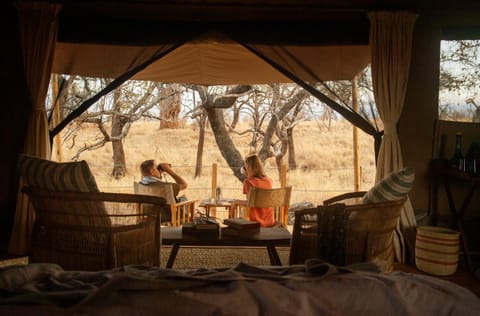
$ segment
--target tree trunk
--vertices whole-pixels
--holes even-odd
[[[480,106],[476,108],[475,111],[472,121],[472,122],[477,123],[479,123],[480,121]]]
[[[230,126],[231,130],[235,130],[236,126],[238,125],[240,114],[240,110],[241,108],[239,106],[233,105],[232,109],[233,111],[233,117]]]
[[[127,170],[126,165],[125,154],[122,141],[123,139],[122,132],[125,125],[128,121],[128,119],[119,114],[116,114],[120,112],[116,110],[112,116],[111,139],[112,143],[113,159],[114,165],[112,171],[112,176],[116,179],[123,178],[126,174]],[[119,106],[117,97],[116,96],[117,92],[115,92],[114,100],[115,104],[115,107]]]
[[[113,140],[112,143],[113,154],[113,158],[114,166],[112,171],[112,175],[115,179],[119,179],[125,176],[127,171],[125,157],[122,140]]]
[[[195,178],[200,177],[202,172],[203,158],[203,153],[205,138],[206,121],[206,117],[204,113],[203,112],[200,116],[198,123],[199,127],[199,137],[197,147],[197,153],[195,169]]]
[[[259,152],[259,156],[262,161],[264,161],[268,158],[273,156],[273,153],[271,151],[272,138],[277,127],[279,121],[283,119],[286,114],[294,107],[298,104],[304,99],[308,96],[308,92],[302,89],[288,100],[288,102],[285,102],[276,112],[272,114],[272,117],[266,129],[264,137],[263,144]]]
[[[123,124],[120,116],[114,114],[112,121],[112,129],[111,134],[112,144],[113,158],[114,166],[112,172],[112,176],[116,179],[123,178],[126,174],[127,170],[126,165],[125,154],[121,135],[124,123]]]
[[[288,148],[288,168],[289,170],[293,170],[297,169],[296,159],[295,152],[295,147],[293,135],[293,127],[289,128],[287,128]]]
[[[208,108],[206,109],[209,121],[218,147],[223,157],[229,166],[232,170],[235,176],[241,181],[245,180],[245,176],[240,173],[240,169],[244,163],[243,159],[240,153],[236,148],[227,131],[223,115],[223,109],[215,108]]]
[[[163,88],[161,95],[163,99],[159,102],[160,106],[160,129],[166,128],[170,129],[174,129],[179,128],[179,114],[181,110],[181,98],[182,86],[178,84],[173,84],[164,89]]]

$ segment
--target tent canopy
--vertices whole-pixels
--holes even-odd
[[[155,81],[210,85],[253,84],[282,83],[291,81],[272,67],[266,62],[252,53],[243,45],[218,32],[208,32],[183,44],[135,75],[132,79]],[[289,70],[301,79],[307,81],[315,81],[350,80],[370,63],[370,50],[368,44],[344,45],[317,45],[313,46],[301,45],[253,45],[272,59],[293,60],[287,63]],[[116,78],[126,71],[131,63],[148,55],[161,47],[161,45],[141,46],[137,45],[99,44],[57,42],[53,67],[53,73],[72,74],[94,77]]]

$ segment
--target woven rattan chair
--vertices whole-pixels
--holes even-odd
[[[62,192],[37,189],[26,186],[23,190],[28,196],[35,210],[35,220],[31,240],[31,248],[29,254],[29,262],[50,262],[59,264],[62,268],[70,270],[103,270],[131,264],[149,264],[160,266],[160,230],[159,213],[166,205],[164,199],[148,196],[117,193],[89,192]],[[143,210],[148,206],[148,212]]]
[[[30,239],[29,262],[55,262],[65,269],[74,270],[103,270],[130,264],[140,264],[147,263],[159,266],[160,238],[160,228],[159,215],[167,206],[163,198],[128,194],[99,192],[95,179],[86,161],[58,162],[21,154],[18,163],[19,172],[24,186],[23,191],[33,206],[35,219]]]
[[[361,198],[366,194],[366,191],[356,191],[354,192],[349,192],[332,197],[323,201],[323,205],[329,205],[331,204],[340,202],[349,205],[353,204],[357,204],[361,202]]]
[[[288,222],[288,211],[290,202],[292,187],[288,186],[283,188],[263,189],[252,187],[248,191],[246,205],[238,206],[230,212],[230,217],[240,217],[249,218],[249,208],[255,207],[264,208],[273,208],[276,225],[286,227]]]
[[[170,208],[170,214],[161,213],[162,223],[168,223],[174,226],[181,226],[184,222],[188,222],[193,219],[195,208],[195,204],[198,200],[190,200],[177,202],[175,198],[172,185],[168,183],[161,182],[144,185],[135,181],[134,184],[134,192],[137,194],[141,194],[162,197],[165,199]]]
[[[405,199],[393,201],[377,203],[349,205],[338,203],[297,211],[295,216],[289,261],[290,265],[302,263],[309,258],[319,258],[336,265],[345,265],[362,262],[376,262],[382,271],[393,271],[393,233],[398,222]]]

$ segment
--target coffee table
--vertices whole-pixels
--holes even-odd
[[[171,252],[166,265],[167,268],[172,268],[180,246],[215,246],[238,247],[245,247],[249,246],[266,247],[270,261],[272,265],[282,265],[275,246],[290,246],[291,234],[287,229],[282,227],[260,228],[259,232],[242,236],[221,236],[221,234],[201,233],[182,233],[182,227],[161,227],[161,233],[162,245],[173,245]]]

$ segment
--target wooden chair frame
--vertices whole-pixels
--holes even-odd
[[[192,221],[194,216],[196,200],[192,200],[177,202],[175,198],[172,185],[169,183],[163,182],[153,183],[148,185],[144,185],[140,183],[135,181],[134,184],[134,192],[137,194],[142,194],[154,196],[161,197],[165,199],[170,208],[171,217],[171,221],[169,224],[173,226],[181,226],[183,223]]]
[[[288,221],[288,211],[290,203],[292,189],[291,185],[283,188],[263,189],[251,187],[247,195],[247,200],[245,208],[243,211],[238,209],[234,212],[235,216],[249,218],[250,212],[250,208],[255,207],[269,208],[269,207],[273,208],[275,222],[286,228]]]

